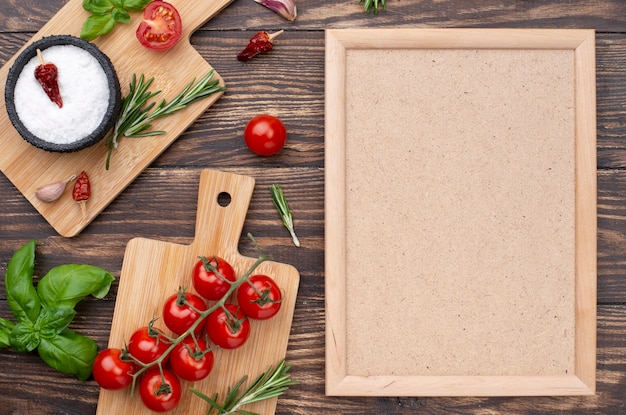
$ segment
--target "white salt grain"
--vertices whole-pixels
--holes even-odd
[[[91,134],[102,122],[107,109],[110,95],[106,74],[96,58],[86,51],[74,45],[58,45],[41,50],[45,63],[53,63],[57,66],[59,90],[64,104],[61,108],[51,101],[35,78],[34,72],[40,61],[36,56],[25,65],[16,83],[14,94],[14,101],[17,114],[24,126],[33,134],[42,140],[57,144],[65,144],[77,141]]]

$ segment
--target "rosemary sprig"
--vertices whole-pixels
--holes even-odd
[[[206,415],[211,415],[215,414],[220,415],[238,414],[247,415],[259,415],[259,414],[241,409],[242,406],[280,396],[287,390],[289,386],[296,385],[299,383],[291,380],[291,376],[287,373],[291,367],[285,363],[285,359],[282,359],[274,368],[271,366],[257,378],[241,393],[240,389],[248,376],[243,376],[235,386],[229,389],[222,405],[217,402],[219,398],[218,393],[212,398],[193,388],[189,389],[197,396],[209,403],[210,408]]]
[[[129,93],[123,98],[120,113],[112,131],[106,139],[105,144],[109,147],[106,162],[106,169],[109,169],[110,160],[113,150],[117,148],[119,141],[122,137],[145,137],[166,134],[161,130],[154,130],[148,131],[151,127],[154,120],[170,115],[184,108],[192,103],[207,97],[217,92],[225,90],[224,86],[219,85],[219,80],[213,78],[215,72],[212,68],[202,79],[196,83],[195,78],[173,99],[168,103],[164,98],[155,108],[156,102],[147,102],[162,91],[151,92],[148,89],[154,81],[153,77],[146,80],[142,73],[137,81],[137,74],[133,74],[132,80],[129,85]]]
[[[386,10],[386,0],[359,0],[359,4],[364,2],[364,9],[368,14],[373,11],[375,13],[373,14],[378,14],[379,10],[379,2],[383,11]]]
[[[297,247],[300,247],[300,243],[298,238],[295,233],[292,215],[286,199],[282,190],[277,184],[274,184],[269,187],[271,192],[273,201],[280,215],[284,225],[287,228],[291,235],[294,243]]]

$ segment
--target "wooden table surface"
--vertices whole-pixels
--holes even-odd
[[[278,262],[293,264],[300,271],[301,281],[287,355],[294,379],[301,383],[279,399],[277,414],[318,414],[625,414],[626,406],[626,139],[626,4],[621,0],[591,1],[448,1],[388,0],[388,11],[368,16],[355,0],[337,1],[309,0],[300,2],[298,21],[291,24],[251,0],[236,0],[193,35],[192,43],[226,80],[230,90],[200,118],[79,235],[70,239],[59,236],[4,176],[0,174],[0,275],[4,275],[11,253],[33,238],[38,241],[36,272],[39,276],[55,265],[78,262],[101,266],[119,277],[126,243],[135,236],[189,244],[193,239],[198,181],[201,169],[209,168],[253,176],[257,181],[242,235],[250,231]],[[359,27],[422,27],[592,28],[597,32],[598,207],[598,316],[597,395],[588,397],[448,398],[363,398],[325,397],[324,387],[324,29]],[[93,380],[82,382],[49,369],[36,354],[21,354],[5,348],[0,351],[0,414],[95,414],[99,388]],[[64,0],[15,1],[0,0],[0,64],[4,64],[29,38],[65,4]],[[281,117],[289,132],[288,144],[280,155],[264,159],[249,152],[241,139],[246,120],[264,111]],[[107,345],[117,289],[117,281],[105,299],[82,301],[72,328],[93,338],[101,349]],[[244,66],[234,56],[256,31],[285,29],[272,52]],[[302,247],[296,249],[279,221],[268,190],[269,184],[280,183],[289,198]],[[0,317],[10,318],[3,282],[0,282]],[[256,255],[244,235],[239,246],[243,255]]]

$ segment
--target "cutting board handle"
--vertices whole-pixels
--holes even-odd
[[[214,254],[228,256],[236,254],[239,241],[256,180],[252,177],[212,170],[203,170],[200,177],[199,192],[194,244],[203,244],[196,247],[207,255]]]
[[[208,1],[170,0],[170,3],[176,7],[180,14],[183,24],[183,36],[190,37],[193,32],[194,32],[204,24],[211,18],[219,13],[223,9],[230,4],[234,0],[214,0]]]

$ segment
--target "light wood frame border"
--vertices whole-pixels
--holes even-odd
[[[596,368],[597,228],[595,35],[594,30],[544,29],[330,29],[326,31],[325,106],[325,218],[326,368],[326,394],[340,396],[535,396],[590,395],[595,393]],[[356,376],[346,372],[346,260],[345,147],[346,102],[345,79],[346,53],[348,49],[400,49],[404,48],[424,49],[512,49],[574,50],[575,56],[575,220],[575,342],[574,373],[566,375],[535,376],[389,376],[384,374],[373,376]]]

